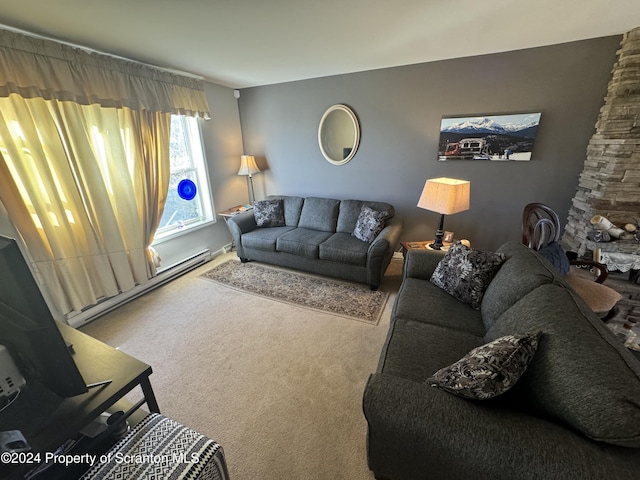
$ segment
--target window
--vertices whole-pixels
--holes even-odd
[[[156,240],[162,239],[214,220],[213,209],[205,160],[198,122],[196,118],[177,115],[171,115],[170,147],[170,162],[171,174],[167,198],[160,224],[155,236]],[[191,180],[195,184],[197,193],[192,200],[184,200],[178,193],[178,185],[185,179]]]

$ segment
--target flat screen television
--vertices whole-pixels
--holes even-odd
[[[0,344],[6,346],[26,382],[38,382],[61,397],[70,397],[87,392],[87,386],[59,329],[58,323],[52,315],[24,257],[15,239],[0,235]]]

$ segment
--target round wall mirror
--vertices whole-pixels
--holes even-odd
[[[360,131],[357,117],[353,111],[348,107],[342,104],[338,104],[330,107],[324,114],[321,119],[318,132],[318,140],[321,151],[326,160],[335,165],[341,165],[346,163],[352,159],[356,152],[359,144]]]

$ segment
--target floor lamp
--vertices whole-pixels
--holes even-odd
[[[241,165],[239,170],[238,175],[248,176],[248,184],[250,205],[254,203],[255,199],[252,176],[255,173],[259,173],[260,169],[256,165],[254,156],[250,155],[241,155]]]
[[[432,249],[439,250],[442,248],[443,244],[442,240],[444,235],[443,225],[445,215],[449,215],[468,210],[470,202],[470,181],[442,177],[441,178],[429,179],[426,182],[419,200],[417,206],[421,208],[439,213],[440,217],[438,227],[436,231],[434,243],[429,245]]]

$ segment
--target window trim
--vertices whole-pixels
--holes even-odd
[[[193,232],[203,228],[208,227],[217,223],[217,219],[215,217],[209,220],[206,220],[196,224],[188,224],[181,228],[177,228],[172,231],[168,231],[161,234],[157,234],[154,238],[154,240],[151,245],[152,246],[158,245],[179,237],[185,234]]]
[[[185,132],[187,139],[187,148],[192,160],[192,166],[187,168],[176,170],[176,172],[186,172],[195,171],[198,181],[198,192],[200,195],[200,205],[202,212],[200,218],[188,220],[180,225],[168,226],[160,228],[156,231],[152,245],[157,244],[193,231],[216,223],[215,211],[212,191],[204,145],[200,120],[194,117],[182,116],[184,121]],[[196,141],[201,148],[193,148]],[[202,185],[207,185],[205,190]]]

